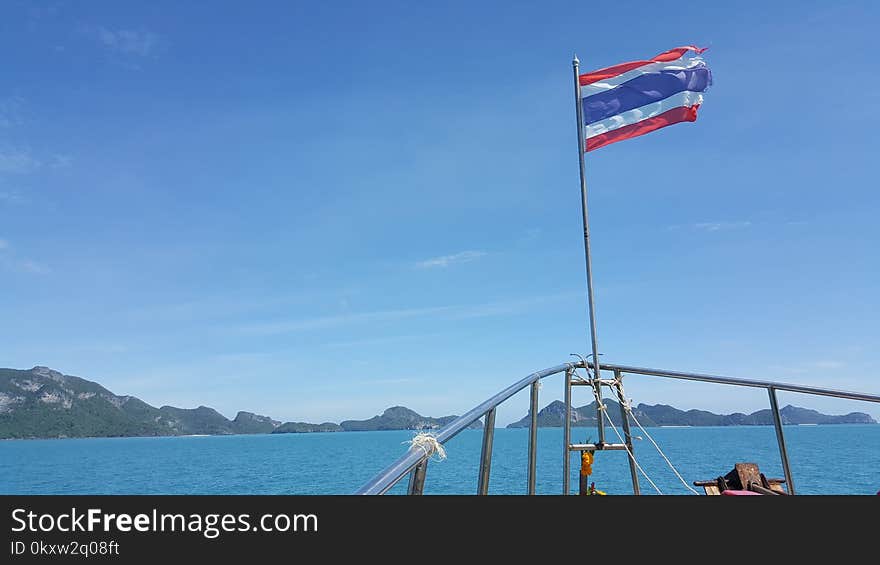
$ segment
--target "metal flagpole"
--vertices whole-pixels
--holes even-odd
[[[574,88],[577,122],[579,167],[584,241],[590,332],[594,373],[595,378],[600,378],[598,344],[593,290],[590,245],[586,179],[585,174],[585,154],[583,109],[581,102],[579,78],[579,61],[576,54],[572,60],[574,84]],[[599,444],[604,444],[604,412],[599,408],[598,413],[598,422]],[[601,403],[601,385],[596,384],[597,398]]]

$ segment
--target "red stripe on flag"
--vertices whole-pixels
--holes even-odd
[[[699,104],[688,107],[677,107],[658,115],[591,138],[586,141],[586,151],[591,151],[616,142],[637,137],[667,126],[686,121],[696,121]]]
[[[620,64],[579,75],[579,84],[583,86],[618,75],[648,64],[656,62],[666,62],[673,61],[684,55],[687,51],[692,50],[699,54],[709,48],[699,48],[695,46],[683,46],[659,54],[649,60],[629,62]]]

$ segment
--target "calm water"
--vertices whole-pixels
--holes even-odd
[[[349,494],[407,449],[403,443],[414,435],[408,431],[237,436],[0,441],[0,494]],[[875,494],[880,488],[880,425],[837,425],[829,426],[786,426],[786,433],[795,484],[800,494]],[[735,462],[755,462],[768,477],[783,477],[773,427],[748,427],[652,428],[647,429],[689,483],[694,480],[709,480],[729,471]],[[447,444],[448,459],[428,465],[426,494],[467,494],[475,492],[482,431],[466,430]],[[495,494],[524,494],[526,486],[528,429],[497,429],[495,437],[490,491]],[[537,490],[542,494],[560,494],[562,429],[539,429],[538,472]],[[630,494],[631,488],[625,452],[597,453],[593,478],[599,488],[611,494]],[[664,493],[688,494],[646,439],[636,442],[636,455],[641,465]],[[595,429],[574,429],[572,441],[586,441],[588,435],[595,438]],[[579,460],[572,454],[572,492],[576,492]],[[643,493],[654,492],[646,480],[642,480]],[[392,492],[402,492],[405,481]]]

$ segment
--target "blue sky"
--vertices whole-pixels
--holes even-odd
[[[0,366],[27,368],[39,364],[100,382],[118,394],[133,394],[154,405],[213,406],[229,417],[244,409],[286,420],[319,421],[369,417],[397,403],[431,415],[460,413],[525,374],[587,352],[586,306],[570,59],[577,51],[584,71],[644,57],[684,44],[703,45],[715,80],[695,124],[679,125],[590,153],[587,160],[600,350],[609,362],[800,382],[879,393],[878,193],[875,179],[880,81],[875,71],[879,8],[873,2],[750,2],[737,5],[619,2],[607,13],[585,2],[316,3],[20,2],[0,6],[0,312]],[[764,392],[716,386],[632,379],[626,390],[635,401],[727,412],[766,408]],[[880,417],[878,406],[784,394],[780,401],[837,413],[858,409]],[[498,414],[502,425],[525,414],[527,398],[519,397]],[[541,405],[562,394],[558,378],[544,386]]]

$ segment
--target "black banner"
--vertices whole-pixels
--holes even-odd
[[[2,496],[0,564],[41,560],[176,563],[185,558],[252,563],[318,557],[320,563],[352,558],[407,562],[430,556],[451,563],[477,555],[515,558],[534,550],[544,557],[577,555],[586,550],[591,555],[614,556],[614,552],[655,554],[657,558],[674,547],[673,558],[692,551],[734,547],[747,548],[763,544],[784,545],[787,556],[803,551],[812,555],[825,544],[839,551],[857,551],[861,545],[870,550],[880,503],[880,497],[795,496],[791,497],[647,497],[475,496],[373,497],[341,496]]]

